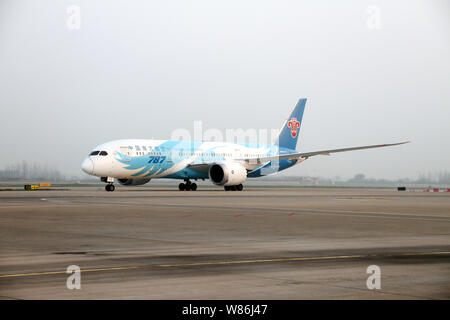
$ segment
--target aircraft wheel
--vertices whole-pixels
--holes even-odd
[[[242,191],[243,190],[243,186],[244,185],[240,184],[236,186],[236,190],[238,191]]]
[[[232,191],[236,191],[236,189],[237,191],[236,186],[230,186],[230,190]]]
[[[190,190],[195,191],[197,190],[197,184],[196,183],[192,183],[190,187]]]
[[[105,190],[109,192],[113,192],[115,190],[115,186],[111,184],[107,184],[105,187]]]
[[[224,190],[226,191],[230,191],[230,186],[224,186]]]
[[[179,186],[179,190],[182,191],[186,190],[186,185],[184,183],[180,183]]]

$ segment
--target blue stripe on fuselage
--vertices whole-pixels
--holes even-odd
[[[128,170],[140,170],[132,175],[136,177],[150,177],[157,173],[158,175],[169,169],[175,164],[187,158],[192,158],[192,154],[201,149],[203,142],[177,141],[169,140],[155,147],[153,151],[165,157],[165,161],[160,163],[155,163],[149,162],[149,156],[147,155],[130,157],[118,152],[118,158],[115,159],[125,165],[124,168]],[[260,168],[248,174],[248,177],[258,177],[268,175],[288,168],[296,164],[297,160],[291,160],[283,159],[279,161],[272,161]],[[215,153],[215,149],[229,146],[224,144],[215,146],[206,150],[202,150],[202,155],[193,157],[193,163],[208,163],[228,161],[234,161],[226,158]],[[272,156],[295,153],[295,150],[284,148],[279,148],[276,146],[243,143],[241,144],[236,144],[247,148],[264,149],[269,149],[260,156]],[[182,179],[208,179],[208,173],[194,170],[190,168],[185,168],[163,177],[165,178]]]

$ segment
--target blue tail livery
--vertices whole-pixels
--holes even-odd
[[[283,126],[280,131],[276,144],[281,148],[285,148],[289,149],[294,150],[296,149],[297,143],[299,136],[304,111],[307,99],[305,98],[299,100],[297,104],[291,114],[285,122]]]

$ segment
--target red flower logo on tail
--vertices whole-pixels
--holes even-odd
[[[288,122],[288,126],[291,130],[291,134],[292,138],[295,138],[297,135],[298,130],[300,127],[300,122],[295,118],[291,118]]]

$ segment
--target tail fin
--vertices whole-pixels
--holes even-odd
[[[303,114],[307,98],[301,98],[298,102],[291,114],[289,118],[286,120],[281,129],[277,140],[275,143],[278,147],[287,148],[294,150],[296,149],[297,142],[301,126]]]

